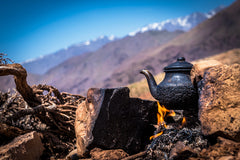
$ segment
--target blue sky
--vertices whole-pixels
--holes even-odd
[[[221,5],[227,6],[234,2],[234,0],[0,0],[0,51],[8,55],[8,57],[18,63],[47,54],[49,54],[73,44],[96,38],[103,35],[113,35],[117,37],[122,37],[135,30],[145,25],[156,22],[160,22],[167,19],[184,16],[196,11],[203,12],[207,12]]]

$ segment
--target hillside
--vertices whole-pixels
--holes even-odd
[[[231,64],[236,64],[234,63],[240,64],[240,49],[234,49],[223,53],[208,57],[194,61],[190,62],[193,64],[197,63],[201,61],[210,60],[215,60],[219,61],[224,64],[230,65]],[[154,100],[149,91],[149,90],[146,79],[142,76],[143,79],[138,82],[128,85],[128,86],[130,89],[130,95],[131,97],[135,97],[143,99]],[[162,71],[155,76],[155,79],[158,85],[161,81],[162,81],[165,75]]]
[[[104,45],[114,40],[114,38],[113,37],[109,37],[103,36],[101,37],[100,37],[95,40],[83,42],[84,43],[75,44],[67,48],[59,50],[54,53],[43,56],[40,57],[33,60],[29,60],[25,62],[22,64],[24,68],[26,68],[27,71],[32,74],[43,74],[53,67],[54,67],[68,59],[74,56],[80,55],[80,54],[88,52],[92,52],[95,51],[100,48]]]
[[[43,76],[43,80],[41,83],[47,82],[48,84],[53,85],[63,91],[74,93],[80,93],[85,92],[88,88],[93,87],[102,87],[99,83],[103,83],[107,88],[108,81],[110,80],[109,78],[115,69],[119,68],[123,63],[127,62],[130,58],[135,56],[139,53],[144,51],[150,49],[160,46],[168,42],[177,36],[183,33],[182,31],[169,32],[167,31],[147,31],[149,32],[139,33],[132,37],[128,36],[122,39],[111,42],[107,44],[95,52],[88,53],[77,56],[70,59],[52,69]]]

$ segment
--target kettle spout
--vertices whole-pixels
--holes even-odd
[[[143,70],[139,72],[142,74],[144,74],[147,80],[151,95],[156,99],[158,99],[157,96],[158,98],[157,94],[158,96],[157,91],[157,85],[155,80],[152,74],[147,70]]]

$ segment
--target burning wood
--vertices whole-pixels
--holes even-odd
[[[188,152],[192,155],[191,156],[195,155],[201,151],[201,149],[206,147],[208,143],[207,139],[204,139],[202,134],[201,133],[200,126],[196,124],[195,123],[195,127],[191,128],[185,128],[186,124],[186,120],[185,116],[181,115],[181,116],[183,116],[173,123],[171,123],[167,125],[165,121],[168,117],[172,117],[176,116],[176,114],[173,110],[169,110],[162,105],[161,106],[159,102],[157,102],[158,108],[157,117],[157,121],[156,130],[154,135],[150,137],[150,140],[152,140],[151,144],[147,146],[147,155],[145,159],[169,159],[175,158],[181,155],[176,152]]]
[[[164,120],[165,117],[173,116],[172,117],[176,115],[174,111],[173,110],[169,110],[164,107],[162,104],[162,107],[158,101],[157,102],[158,107],[157,120],[157,124],[156,128],[159,130],[161,129],[158,129],[162,127],[167,128],[167,126]],[[150,137],[150,141],[151,140],[158,137],[158,136],[162,135],[163,131],[161,131],[161,132],[154,135]]]

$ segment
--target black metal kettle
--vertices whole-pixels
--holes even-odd
[[[164,80],[158,85],[157,85],[155,80],[151,73],[147,70],[143,70],[139,73],[145,74],[149,87],[151,93],[154,98],[159,101],[160,104],[165,106],[166,108],[170,109],[189,110],[195,108],[197,105],[197,100],[198,96],[197,94],[197,90],[192,83],[190,77],[190,73],[193,65],[191,63],[187,62],[186,62],[184,57],[179,57],[177,61],[164,68],[165,76]]]

